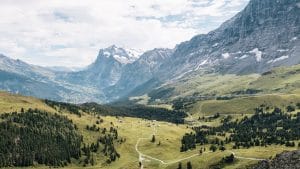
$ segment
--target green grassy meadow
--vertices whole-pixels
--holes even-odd
[[[79,132],[82,134],[85,143],[93,143],[98,137],[98,133],[91,131],[85,130],[86,125],[90,125],[95,124],[101,128],[113,126],[118,130],[119,136],[127,140],[122,144],[116,143],[117,151],[121,154],[121,158],[110,164],[105,164],[106,157],[99,152],[94,154],[97,163],[93,166],[88,166],[84,168],[131,169],[139,169],[139,156],[135,149],[138,138],[147,138],[140,141],[138,148],[143,154],[154,157],[167,163],[163,164],[159,161],[146,158],[143,162],[145,168],[153,169],[158,168],[165,168],[167,169],[176,168],[180,159],[185,159],[181,161],[184,169],[186,166],[186,162],[190,160],[194,168],[205,169],[221,160],[224,156],[229,155],[233,150],[239,156],[258,158],[270,158],[283,151],[297,149],[295,148],[289,148],[282,146],[257,147],[245,149],[232,150],[232,145],[226,145],[228,151],[218,151],[213,153],[208,152],[209,145],[204,145],[208,151],[201,155],[197,155],[199,152],[200,146],[193,150],[185,152],[180,152],[181,139],[184,134],[192,131],[189,125],[176,125],[172,123],[153,121],[136,118],[123,117],[101,116],[104,122],[100,124],[96,124],[97,119],[95,115],[89,114],[83,112],[81,118],[77,115],[66,112],[59,112],[48,106],[43,101],[34,98],[17,95],[12,95],[1,91],[0,100],[0,113],[15,111],[20,111],[21,108],[36,108],[54,113],[59,113],[66,116],[74,122],[78,127]],[[208,115],[221,110],[225,110],[229,113],[234,112],[242,113],[247,106],[249,110],[258,105],[264,100],[270,100],[271,95],[258,98],[238,98],[237,100],[223,101],[209,101],[198,103],[192,109],[194,114],[204,113]],[[299,101],[298,95],[282,95],[274,98],[272,104],[280,104]],[[255,160],[238,159],[232,164],[225,167],[227,168],[242,168],[258,162]],[[70,169],[78,169],[83,167],[78,160],[73,160],[73,163],[63,168]],[[210,123],[200,122],[198,124],[215,125],[219,123],[218,119]],[[152,133],[156,130],[155,141],[153,144],[151,141]],[[37,166],[26,168],[48,168],[50,167],[37,165]],[[192,156],[192,158],[186,159],[184,158]],[[246,104],[241,105],[242,101]]]

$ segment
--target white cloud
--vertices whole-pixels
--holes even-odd
[[[171,48],[182,41],[188,40],[197,33],[205,33],[215,28],[224,21],[232,16],[244,7],[248,0],[126,0],[100,0],[102,1],[88,0],[83,1],[77,0],[50,0],[46,1],[30,0],[23,1],[11,0],[2,0],[0,3],[0,52],[14,58],[18,58],[31,63],[47,66],[83,66],[91,63],[95,58],[99,49],[115,44],[124,47],[148,50],[157,47],[167,47]]]

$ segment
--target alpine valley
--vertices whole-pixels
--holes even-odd
[[[245,8],[218,28],[206,34],[200,34],[185,42],[179,43],[174,49],[158,48],[144,52],[132,49],[126,49],[114,45],[100,50],[96,60],[88,66],[80,69],[70,69],[62,67],[43,67],[29,64],[0,54],[0,119],[0,168],[38,168],[63,167],[72,169],[85,167],[92,168],[132,169],[137,168],[164,168],[168,169],[183,168],[217,169],[222,168],[232,169],[237,168],[295,169],[300,167],[299,157],[300,136],[300,0],[251,0]]]

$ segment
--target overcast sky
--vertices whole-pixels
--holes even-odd
[[[233,16],[244,8],[249,0],[41,0],[0,0],[0,52],[12,58],[17,58],[32,64],[47,66],[58,66],[75,67],[87,65],[94,61],[100,48],[104,48],[113,44],[122,47],[144,50],[163,47],[172,48],[177,44],[190,39],[195,35],[202,33],[206,33],[216,28],[223,22]]]

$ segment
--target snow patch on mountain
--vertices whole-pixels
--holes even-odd
[[[241,54],[243,52],[239,51],[237,52],[231,54]]]
[[[111,53],[106,51],[102,54],[106,57],[109,58],[111,54]]]
[[[222,55],[224,59],[228,59],[230,56],[230,54],[228,53],[223,53]]]
[[[293,41],[295,41],[299,38],[295,37],[294,37],[290,40]]]
[[[132,63],[138,59],[142,54],[143,52],[138,50],[130,49],[126,49],[118,47],[114,45],[111,46],[107,48],[103,49],[100,50],[100,54],[99,55],[106,58],[113,58],[118,62],[124,65],[131,63]]]
[[[220,43],[216,43],[211,47],[217,47],[219,44]]]
[[[134,61],[138,59],[144,52],[141,50],[129,49],[125,49],[128,54],[130,57],[130,59],[131,57],[133,61],[134,59]]]
[[[124,64],[133,63],[131,62],[133,61],[128,58],[124,56],[121,56],[116,54],[116,55],[113,56],[114,60],[115,59],[120,63]]]
[[[250,53],[256,54],[255,55],[257,63],[258,61],[259,63],[262,59],[262,52],[258,50],[260,49],[256,48],[249,52]]]
[[[290,50],[286,49],[279,49],[276,51],[281,52],[286,52]]]
[[[207,59],[203,61],[198,65],[200,66],[205,65],[208,61],[208,59]]]
[[[208,59],[207,59],[203,61],[196,67],[195,71],[199,70],[202,66],[207,64],[208,63]]]
[[[283,56],[282,56],[273,60],[271,60],[267,62],[268,64],[277,62],[283,60],[287,59],[290,57],[287,55]]]
[[[242,56],[238,59],[242,59],[240,60],[248,58],[248,55],[244,55]]]
[[[180,79],[186,75],[192,72],[193,72],[193,70],[189,70],[181,74],[173,79],[171,79],[171,81]]]
[[[282,56],[278,58],[274,59],[273,63],[274,62],[275,62],[287,59],[290,57],[287,55],[286,56]]]

